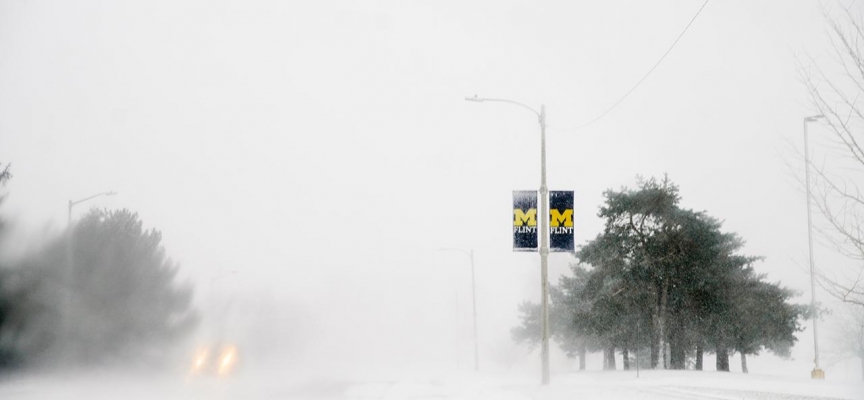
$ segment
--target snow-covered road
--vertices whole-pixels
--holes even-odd
[[[764,400],[845,399],[864,399],[864,384],[817,381],[772,376],[688,371],[643,371],[638,379],[634,373],[627,371],[605,372],[593,371],[557,375],[550,386],[544,387],[529,378],[494,376],[484,376],[446,382],[400,381],[387,384],[362,384],[351,387],[344,394],[344,398],[355,399],[501,399],[546,399],[550,400],[567,399],[756,399]]]
[[[460,373],[432,374],[425,376],[402,374],[395,379],[298,379],[297,374],[286,371],[269,371],[265,373],[247,373],[229,380],[205,379],[190,380],[145,374],[93,373],[70,376],[35,376],[11,378],[0,381],[0,399],[85,399],[89,400],[116,399],[361,399],[405,400],[410,399],[508,400],[635,399],[712,399],[717,400],[746,399],[771,400],[846,399],[864,399],[864,383],[854,382],[813,381],[806,377],[799,378],[752,374],[682,371],[643,371],[638,379],[632,371],[603,372],[599,371],[577,372],[553,375],[552,384],[544,387],[538,384],[536,377],[516,374],[478,374]]]

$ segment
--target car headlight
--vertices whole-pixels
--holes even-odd
[[[231,346],[222,350],[219,358],[218,371],[220,375],[224,375],[230,373],[237,361],[237,352],[235,347]]]
[[[207,350],[199,350],[196,355],[193,362],[192,369],[193,372],[197,372],[205,369],[207,364],[209,353]]]

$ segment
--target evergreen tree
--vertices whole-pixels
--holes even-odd
[[[638,190],[607,191],[599,215],[607,220],[604,231],[575,252],[580,264],[572,266],[573,277],[563,277],[551,291],[552,306],[550,314],[557,342],[593,344],[592,349],[605,351],[605,367],[613,369],[616,348],[624,354],[625,368],[629,367],[629,352],[650,348],[650,365],[684,369],[688,354],[695,354],[695,368],[701,370],[704,351],[714,351],[717,355],[717,370],[728,371],[729,351],[740,351],[746,371],[746,354],[756,354],[764,348],[784,356],[795,340],[794,333],[800,329],[799,321],[806,308],[788,303],[793,293],[780,285],[764,282],[764,276],[753,273],[752,264],[761,258],[738,254],[744,243],[737,235],[723,232],[720,222],[705,213],[679,208],[677,188],[666,179],[661,182],[653,179],[641,182]],[[528,303],[521,306],[523,322],[519,332],[526,338],[539,337],[539,306]]]
[[[19,362],[18,354],[14,350],[9,344],[14,338],[11,332],[6,328],[14,323],[15,317],[16,294],[10,290],[10,283],[11,277],[8,269],[0,264],[0,368],[4,368],[12,366]],[[4,187],[5,185],[12,176],[10,170],[10,165],[6,164],[0,171],[0,188]],[[2,218],[0,218],[0,241],[4,238],[6,233],[5,224]],[[3,193],[0,196],[0,205],[5,199],[7,194]],[[0,254],[0,261],[5,259],[4,255]]]
[[[68,238],[56,238],[11,270],[16,282],[18,320],[16,324],[4,327],[7,332],[13,332],[16,339],[9,344],[31,364],[55,364],[63,353],[63,360],[83,364],[97,364],[119,359],[129,359],[158,361],[167,351],[172,342],[191,330],[197,322],[197,314],[192,307],[192,288],[175,282],[180,267],[168,257],[161,243],[161,233],[153,229],[145,230],[137,215],[127,210],[107,211],[93,209],[73,226]]]

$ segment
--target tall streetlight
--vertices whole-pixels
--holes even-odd
[[[486,101],[493,102],[501,102],[513,104],[529,110],[537,116],[540,127],[541,161],[540,210],[540,247],[541,271],[541,356],[542,371],[541,380],[542,385],[548,385],[550,372],[549,365],[549,327],[548,304],[548,256],[549,252],[548,241],[548,224],[549,214],[547,210],[548,198],[548,190],[546,180],[546,175],[545,110],[545,105],[541,105],[540,112],[522,103],[504,99],[481,98],[476,96],[466,97],[466,101],[482,102]]]
[[[65,351],[68,358],[72,356],[70,342],[72,334],[72,314],[74,309],[72,306],[72,295],[74,276],[74,268],[73,249],[71,225],[72,221],[72,208],[76,205],[101,196],[112,196],[118,194],[112,191],[98,193],[93,195],[76,201],[68,200],[67,217],[66,248],[67,267],[66,272],[65,304],[66,310],[64,314],[64,327],[63,331],[66,336],[63,341],[66,345]]]
[[[809,174],[810,166],[808,140],[808,123],[817,121],[824,118],[824,115],[814,115],[803,119],[804,142],[805,162],[805,180],[807,199],[808,242],[810,275],[811,279],[811,311],[813,318],[814,340],[814,362],[815,366],[811,374],[811,379],[824,379],[824,372],[819,366],[818,329],[818,316],[816,313],[816,281],[814,263],[811,206],[810,173]]]
[[[440,251],[457,251],[466,255],[470,258],[471,266],[472,303],[473,309],[473,328],[474,350],[474,366],[475,372],[479,371],[479,346],[477,328],[477,315],[476,300],[475,279],[474,256],[474,252],[472,248],[470,251],[456,248],[441,248]]]
[[[112,196],[118,194],[113,191],[108,191],[106,192],[98,193],[80,200],[76,201],[68,200],[67,224],[67,228],[71,228],[72,214],[72,208],[76,205],[87,201],[100,196]]]

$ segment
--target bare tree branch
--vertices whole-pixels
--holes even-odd
[[[827,22],[831,42],[836,60],[840,68],[839,79],[834,79],[810,56],[806,57],[806,64],[798,60],[801,79],[818,114],[823,115],[833,144],[817,146],[817,153],[825,153],[820,157],[811,157],[796,151],[797,155],[809,161],[804,165],[812,174],[808,202],[815,207],[820,217],[816,227],[820,242],[826,243],[839,254],[853,261],[851,265],[831,268],[820,268],[818,274],[818,284],[831,296],[848,303],[864,306],[864,195],[859,184],[864,168],[864,136],[864,107],[858,105],[858,101],[864,93],[864,50],[861,45],[864,41],[864,26],[848,7],[843,6],[839,17],[834,17],[823,5],[822,12]],[[801,178],[800,173],[795,173],[795,178],[800,186],[808,185]],[[793,168],[787,161],[790,170],[800,171],[800,167]]]

